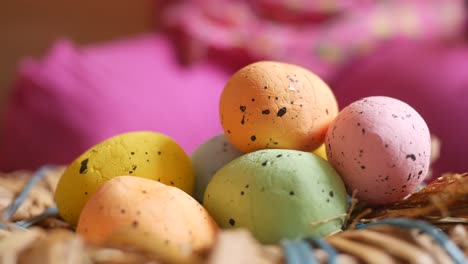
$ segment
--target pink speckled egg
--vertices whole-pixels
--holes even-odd
[[[423,180],[429,170],[431,146],[429,129],[422,117],[409,105],[394,98],[379,96],[364,98],[352,103],[341,111],[328,130],[325,140],[328,160],[342,177],[349,192],[357,191],[357,197],[360,201],[364,201],[374,205],[390,204],[398,201],[414,191]]]

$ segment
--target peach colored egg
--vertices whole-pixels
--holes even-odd
[[[295,65],[270,61],[261,61],[249,65],[241,69],[233,75],[227,83],[222,93],[220,101],[220,114],[222,126],[226,135],[234,146],[245,153],[260,149],[271,148],[294,149],[298,150],[311,151],[320,146],[323,142],[328,126],[336,116],[338,112],[338,106],[335,98],[329,87],[316,75],[304,68]]]
[[[89,243],[96,245],[108,245],[132,247],[149,253],[153,253],[171,260],[177,260],[189,258],[194,251],[208,248],[214,243],[217,227],[215,223],[205,209],[189,195],[176,187],[168,186],[153,180],[130,176],[119,176],[105,182],[90,198],[81,212],[77,228],[77,233],[82,236]]]
[[[399,100],[390,97],[376,96],[364,98],[352,103],[340,112],[328,131],[325,141],[328,160],[342,177],[349,192],[357,191],[357,198],[362,201],[377,205],[397,202],[415,190],[425,177],[428,171],[430,163],[431,144],[429,129],[422,117],[409,105]]]

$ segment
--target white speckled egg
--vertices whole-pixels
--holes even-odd
[[[219,169],[232,160],[242,155],[243,154],[232,145],[224,134],[221,134],[211,138],[202,144],[192,153],[191,157],[195,175],[195,185],[193,197],[199,201],[202,202],[203,197],[206,187],[213,176]]]
[[[390,97],[377,96],[364,98],[353,103],[342,110],[329,128],[325,141],[329,161],[342,177],[350,193],[357,189],[357,199],[376,205],[395,203],[414,191],[418,185],[422,182],[428,171],[430,163],[431,146],[429,129],[422,117],[408,104]]]

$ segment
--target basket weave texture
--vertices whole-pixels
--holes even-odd
[[[332,256],[330,252],[308,240],[309,253],[319,263],[357,263],[457,263],[449,251],[440,244],[436,243],[432,236],[415,227],[406,228],[396,225],[385,224],[373,225],[382,221],[393,219],[405,220],[417,219],[435,227],[448,237],[449,243],[453,243],[458,251],[462,253],[466,264],[468,253],[468,174],[447,174],[398,203],[387,207],[372,208],[353,200],[343,230],[322,239],[336,251],[336,256]],[[172,261],[129,248],[113,248],[105,245],[98,247],[86,244],[81,238],[74,233],[72,227],[54,215],[41,220],[26,229],[17,227],[18,221],[28,221],[37,217],[54,205],[53,198],[55,187],[64,167],[55,167],[48,170],[46,176],[31,189],[28,196],[12,217],[6,217],[4,211],[21,192],[33,173],[29,171],[20,171],[8,174],[0,174],[0,209],[3,213],[0,223],[4,228],[0,230],[0,263],[134,263],[170,263]],[[248,231],[241,229],[221,231],[214,246],[201,252],[194,252],[188,263],[302,263],[292,261],[284,244],[266,246],[257,242]]]

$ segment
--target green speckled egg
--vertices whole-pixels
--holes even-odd
[[[241,227],[249,229],[260,242],[270,244],[278,242],[282,239],[289,239],[298,238],[310,235],[325,236],[341,228],[344,217],[316,225],[310,224],[345,213],[347,208],[345,187],[340,177],[327,161],[311,153],[292,150],[269,149],[252,152],[233,160],[218,171],[207,186],[204,198],[204,206],[222,228],[234,228]]]

